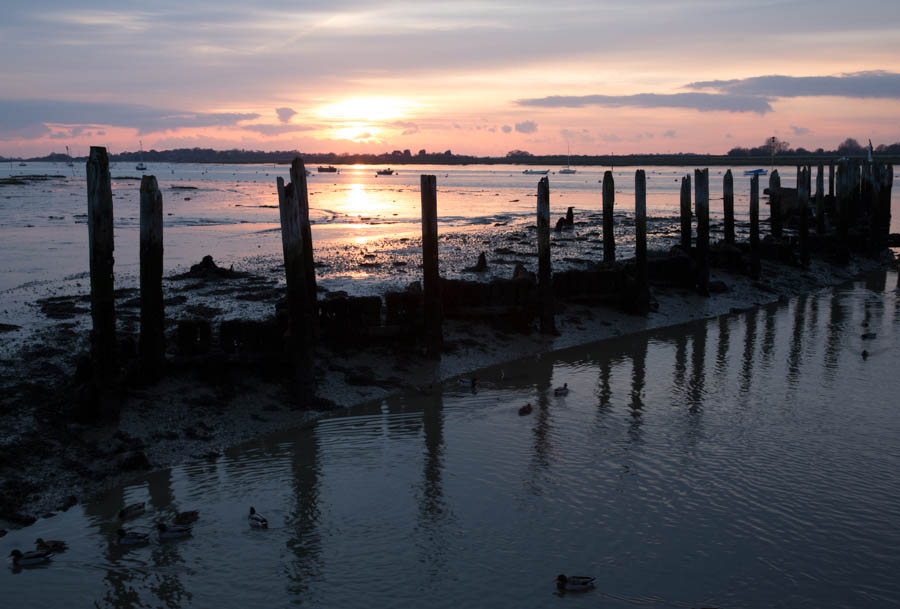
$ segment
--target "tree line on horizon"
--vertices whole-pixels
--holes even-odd
[[[719,161],[730,162],[743,158],[757,160],[774,156],[781,159],[785,157],[863,157],[868,149],[852,138],[847,138],[834,150],[819,149],[812,151],[799,147],[793,150],[787,141],[769,137],[763,145],[750,148],[734,147],[724,155],[697,153],[652,153],[617,155],[536,155],[524,150],[512,150],[502,157],[465,155],[455,154],[450,150],[439,152],[427,152],[424,148],[414,154],[408,149],[377,154],[343,153],[305,153],[296,150],[284,151],[266,151],[239,149],[221,150],[197,147],[158,151],[126,152],[110,155],[110,162],[135,162],[139,161],[169,163],[262,163],[285,164],[300,155],[308,165],[353,164],[454,164],[561,164],[568,162],[578,165],[626,165],[630,159],[633,163],[660,164]],[[54,152],[43,157],[21,158],[0,156],[0,162],[66,162],[71,158],[66,154]],[[878,156],[900,157],[900,142],[888,145],[881,144],[874,149]],[[82,161],[87,157],[77,157],[73,160]]]

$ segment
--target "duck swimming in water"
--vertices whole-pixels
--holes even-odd
[[[150,539],[150,535],[148,533],[144,533],[132,530],[126,530],[120,528],[117,532],[119,543],[125,545],[136,545],[148,543]]]
[[[173,524],[180,525],[187,525],[192,524],[199,519],[199,511],[194,510],[190,511],[186,511],[178,513],[173,519]]]
[[[554,396],[558,396],[559,397],[568,395],[569,391],[566,383],[561,387],[556,387],[554,390]]]
[[[533,410],[533,406],[529,403],[519,408],[518,412],[519,416],[525,416],[532,413]]]
[[[45,540],[39,537],[35,542],[36,549],[39,551],[56,553],[64,552],[69,548],[66,542],[58,540]]]
[[[594,577],[586,576],[566,576],[564,573],[557,576],[555,581],[557,588],[560,592],[567,591],[584,591],[593,588],[595,579]]]
[[[163,523],[157,523],[157,528],[159,532],[159,536],[161,540],[183,538],[191,535],[192,531],[191,527],[182,525],[167,525]]]
[[[248,517],[248,522],[251,527],[256,528],[268,528],[268,523],[266,518],[256,512],[254,507],[251,505],[250,510]]]
[[[118,516],[120,520],[125,520],[139,516],[145,512],[145,502],[139,502],[127,506],[119,511]]]
[[[48,551],[33,551],[22,553],[19,549],[15,549],[10,552],[9,556],[12,560],[12,564],[16,567],[40,564],[46,562],[48,562],[53,555],[53,553]]]

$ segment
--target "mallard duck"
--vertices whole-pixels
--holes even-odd
[[[533,409],[533,406],[529,403],[519,408],[518,412],[519,416],[525,416],[532,413]]]
[[[148,543],[150,539],[150,535],[147,533],[143,533],[138,531],[121,529],[120,527],[117,532],[119,543],[125,545],[135,545]]]
[[[163,523],[157,523],[157,527],[160,539],[174,539],[187,537],[192,534],[192,528],[184,525],[167,525]]]
[[[594,577],[586,576],[567,576],[564,574],[559,574],[555,581],[558,591],[582,591],[590,589],[594,587]]]
[[[256,512],[254,507],[251,505],[248,517],[248,522],[251,527],[258,528],[268,528],[268,523],[266,518]]]
[[[51,551],[31,551],[23,553],[19,549],[15,549],[10,552],[9,556],[12,560],[13,566],[23,566],[40,564],[49,561],[53,554]]]
[[[178,513],[173,519],[173,524],[180,525],[186,525],[191,524],[195,522],[199,519],[199,511],[194,510],[192,511],[186,511]]]
[[[144,513],[145,511],[145,502],[139,502],[127,506],[118,512],[118,516],[120,520],[124,520],[136,517]]]
[[[45,540],[39,537],[35,542],[36,550],[41,551],[55,552],[57,553],[66,551],[68,547],[66,542],[58,540]]]
[[[569,391],[566,383],[561,387],[556,387],[554,390],[554,395],[559,397],[568,395]]]

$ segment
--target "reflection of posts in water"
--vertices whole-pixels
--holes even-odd
[[[545,354],[536,364],[535,378],[536,400],[538,408],[536,410],[535,425],[533,429],[534,439],[534,452],[533,465],[537,468],[549,465],[549,458],[552,447],[550,443],[550,396],[552,392],[552,380],[554,361],[553,357]]]
[[[718,319],[718,330],[715,375],[720,387],[727,382],[728,355],[730,338],[729,321],[729,316],[725,315],[721,315]]]
[[[423,251],[423,279],[425,336],[427,353],[430,358],[439,358],[443,341],[442,326],[443,316],[441,299],[438,248],[438,231],[436,185],[436,175],[422,175],[420,180],[421,184],[422,243]]]
[[[631,413],[631,421],[629,433],[633,441],[639,440],[644,406],[643,397],[646,381],[646,361],[648,345],[648,339],[647,335],[636,337],[634,350],[631,354],[632,364],[632,377],[631,398],[629,406]]]
[[[154,575],[154,583],[148,587],[157,596],[164,606],[175,607],[180,606],[182,599],[191,597],[180,577],[181,569],[171,567],[184,561],[179,551],[179,542],[167,542],[154,545],[152,552],[152,559],[154,567],[168,567],[157,571]],[[148,475],[147,480],[150,506],[157,512],[170,509],[174,502],[174,494],[171,484],[171,470],[164,470]]]
[[[294,595],[301,594],[309,588],[306,582],[311,581],[320,575],[319,557],[321,548],[321,540],[316,528],[319,520],[320,467],[319,462],[319,445],[316,427],[300,432],[293,446],[292,469],[294,502],[292,511],[288,517],[286,525],[290,532],[290,537],[286,543],[288,549],[295,557],[287,571],[288,579],[288,592]]]
[[[611,362],[609,356],[604,351],[602,359],[598,362],[599,372],[599,390],[598,388],[599,407],[604,409],[609,407],[612,395],[611,386]]]
[[[694,413],[701,412],[704,398],[706,346],[707,336],[707,322],[703,322],[696,325],[696,330],[693,334],[692,339],[691,368],[691,378],[689,383],[688,400],[690,405],[689,412]]]
[[[796,387],[799,375],[799,371],[802,361],[803,340],[805,331],[806,312],[808,295],[802,293],[796,300],[792,324],[792,334],[790,347],[788,357],[788,369],[787,380],[791,388]]]
[[[741,393],[744,397],[749,394],[752,384],[754,364],[754,358],[756,346],[756,337],[758,309],[755,307],[748,311],[744,317],[745,328],[744,345],[741,374]]]
[[[775,346],[776,328],[776,315],[779,305],[771,304],[764,307],[765,314],[763,335],[762,352],[762,357],[763,365],[767,367],[771,365]]]
[[[843,329],[844,317],[845,317],[839,291],[835,288],[832,288],[832,294],[830,306],[828,329],[825,348],[825,362],[826,374],[833,373],[836,367],[840,349],[841,336]]]
[[[677,333],[675,341],[675,346],[676,350],[675,357],[673,382],[674,386],[674,393],[679,394],[685,386],[687,367],[687,331],[682,331]]]
[[[440,516],[443,510],[442,473],[442,463],[444,446],[443,439],[443,404],[441,391],[425,397],[423,416],[424,437],[426,450],[424,465],[423,502],[420,508],[420,512],[426,519],[436,521]]]

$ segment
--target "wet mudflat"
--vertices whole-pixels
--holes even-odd
[[[900,317],[896,272],[878,278],[707,321],[617,339],[484,370],[472,379],[419,389],[215,456],[138,478],[95,503],[80,506],[0,538],[0,553],[32,548],[36,537],[66,540],[71,548],[44,567],[0,570],[0,606],[201,607],[306,606],[543,607],[555,601],[590,607],[847,607],[900,605],[900,479],[900,419],[897,412]],[[190,538],[127,548],[116,543],[117,511],[135,501],[147,501],[148,512],[124,526],[144,531],[184,510],[201,511]],[[559,572],[597,576],[596,590],[555,599],[553,580]],[[252,530],[246,521],[250,504],[269,519],[269,530]],[[530,402],[532,411],[521,417],[518,410]],[[553,394],[565,382],[569,395]]]

